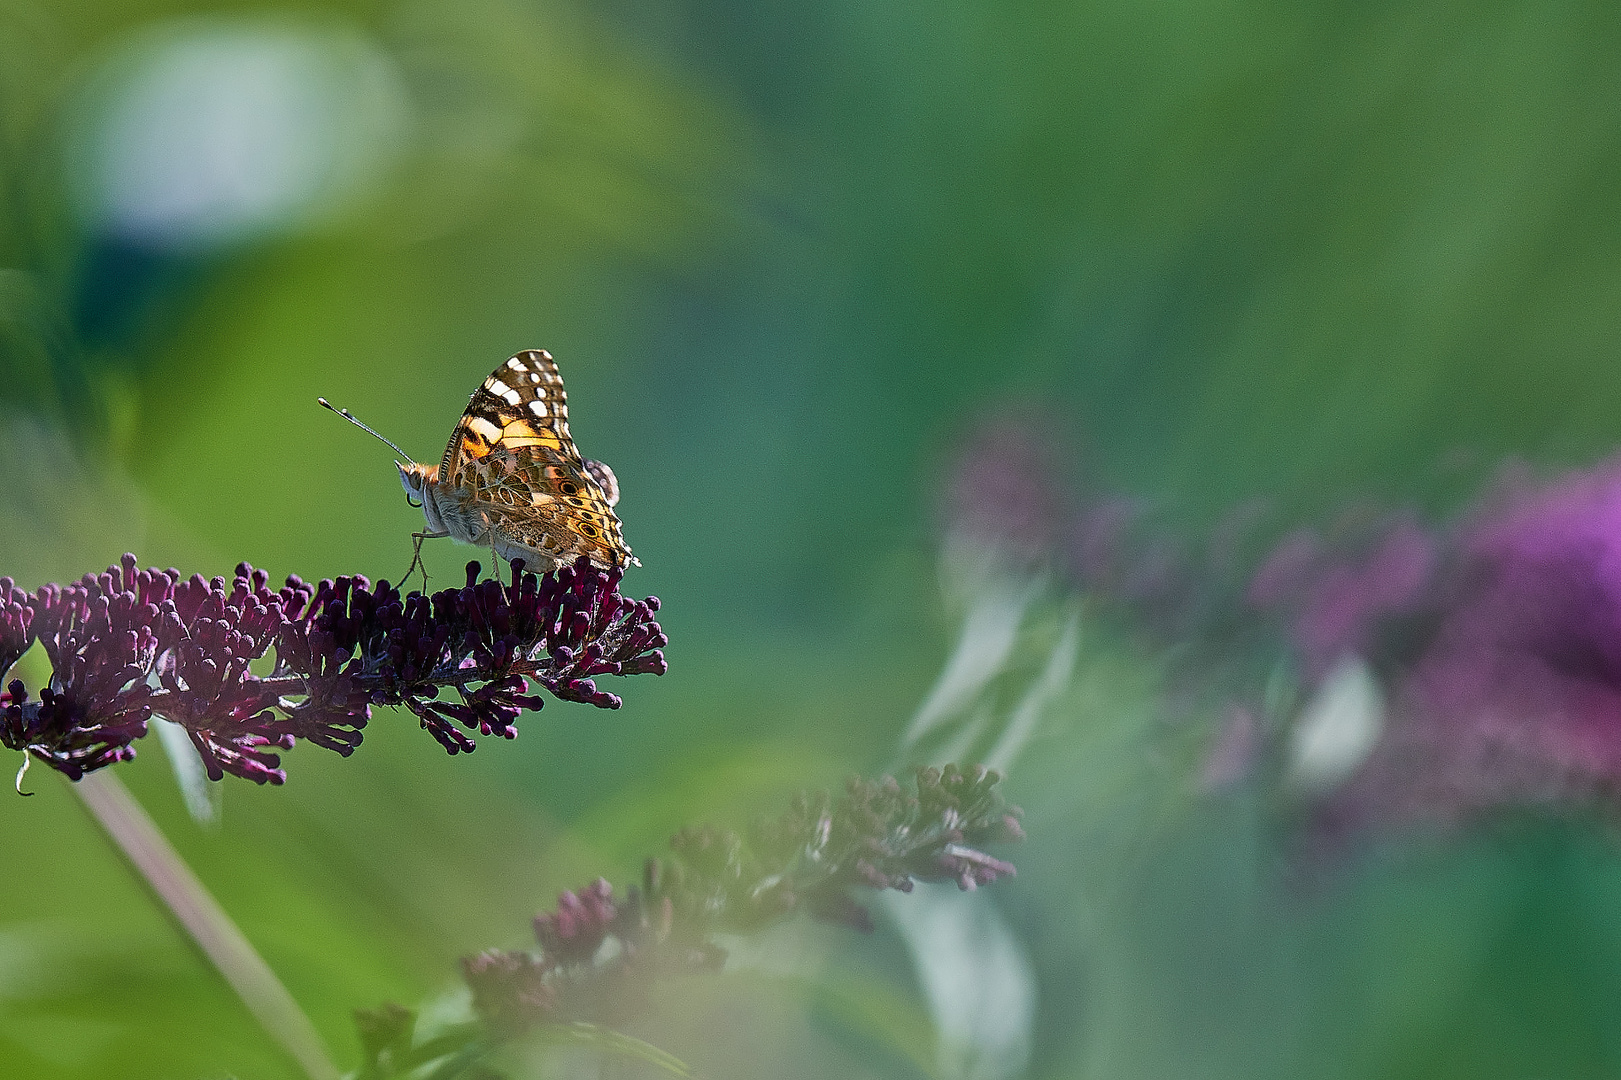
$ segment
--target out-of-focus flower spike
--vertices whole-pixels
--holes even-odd
[[[476,1013],[498,1036],[513,1036],[537,1025],[574,1022],[617,1024],[645,1009],[660,977],[716,970],[726,958],[716,936],[752,932],[797,911],[869,932],[874,921],[852,894],[861,888],[911,892],[919,879],[951,882],[966,891],[1014,874],[1013,865],[978,850],[980,843],[1018,839],[1017,810],[1001,800],[995,774],[981,768],[921,770],[911,785],[886,777],[876,780],[852,779],[838,799],[819,792],[799,795],[782,816],[760,822],[747,838],[717,827],[686,828],[671,839],[672,857],[646,860],[640,883],[618,896],[605,879],[560,895],[555,909],[535,917],[536,951],[488,952],[462,961]]]

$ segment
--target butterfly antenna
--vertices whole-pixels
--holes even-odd
[[[319,405],[335,413],[392,448],[403,458],[409,462],[414,460],[410,455],[406,453],[391,441],[357,419],[349,410],[336,408],[323,397],[318,397],[317,401]]]

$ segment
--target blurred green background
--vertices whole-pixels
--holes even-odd
[[[1508,454],[1551,465],[1593,460],[1621,435],[1621,25],[1601,3],[999,2],[409,0],[299,5],[0,1],[0,570],[30,587],[105,566],[122,552],[212,575],[246,560],[280,574],[398,577],[421,519],[403,501],[386,450],[313,405],[322,393],[432,463],[477,381],[518,348],[549,348],[567,376],[576,440],[618,472],[626,537],[643,561],[626,590],[662,597],[671,673],[625,681],[620,713],[560,703],[522,721],[522,739],[450,760],[407,717],[380,713],[353,759],[299,747],[280,791],[226,781],[218,827],[192,824],[155,740],[121,773],[312,1016],[345,1068],[357,1061],[350,1009],[446,995],[462,953],[523,943],[530,914],[600,874],[622,882],[683,822],[744,819],[798,788],[884,767],[954,643],[960,610],[939,586],[937,497],[954,451],[980,418],[1008,404],[1039,403],[1087,453],[1073,468],[1143,497],[1195,532],[1249,498],[1307,519],[1361,496],[1448,507]],[[1028,811],[1018,879],[971,898],[1007,929],[1034,993],[1017,1001],[1006,1055],[959,1053],[898,913],[870,939],[801,927],[690,994],[639,1033],[717,1077],[1621,1077],[1621,852],[1608,825],[1545,822],[1412,843],[1302,882],[1260,794],[1199,795],[1196,776],[1209,718],[1168,716],[1159,647],[1086,619],[1076,673],[1007,789]],[[0,1076],[285,1077],[296,1073],[145,893],[58,779],[37,770],[0,816]],[[477,552],[440,543],[425,552],[440,586]]]

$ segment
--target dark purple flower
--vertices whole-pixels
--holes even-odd
[[[230,773],[260,782],[283,783],[279,754],[301,738],[346,755],[359,745],[373,705],[404,704],[452,754],[474,748],[466,730],[512,738],[520,711],[541,708],[542,698],[528,693],[530,681],[555,697],[615,709],[622,701],[594,684],[598,676],[664,672],[664,635],[653,617],[658,600],[633,601],[618,594],[619,575],[582,563],[539,578],[514,565],[511,584],[478,580],[478,563],[469,564],[467,586],[424,596],[352,576],[309,586],[294,576],[272,593],[266,574],[242,563],[231,580],[181,579],[177,571],[138,570],[134,557],[64,588],[52,585],[23,595],[6,579],[0,589],[0,676],[37,637],[53,666],[52,684],[32,703],[20,681],[7,694],[0,743],[38,757],[72,777],[131,756],[152,714],[185,726],[213,780]],[[274,650],[274,664],[264,677],[250,669]],[[438,700],[448,689],[458,700]]]
[[[35,614],[34,599],[32,595],[18,588],[10,577],[0,578],[0,677],[9,670],[30,646],[34,636],[32,626]]]
[[[158,652],[158,602],[173,590],[171,578],[135,575],[133,557],[99,576],[89,575],[68,587],[46,586],[33,596],[32,634],[42,643],[53,668],[53,685],[41,689],[39,703],[30,703],[23,683],[11,681],[5,722],[0,737],[9,748],[24,750],[76,780],[87,772],[134,756],[132,741],[145,735],[156,691],[148,677]]]
[[[373,591],[363,577],[323,581],[303,608],[292,613],[283,631],[291,670],[311,678],[310,715],[342,718],[365,704],[404,704],[450,753],[471,751],[473,741],[461,729],[513,738],[515,721],[523,709],[539,710],[543,699],[526,693],[530,681],[559,698],[617,710],[622,699],[596,687],[595,679],[604,675],[661,674],[668,668],[661,651],[667,640],[653,616],[660,604],[655,596],[638,602],[617,593],[621,574],[581,562],[540,578],[514,567],[511,584],[478,580],[479,564],[469,563],[466,587],[404,597],[384,581]],[[457,694],[455,703],[437,700],[446,688]]]
[[[533,919],[539,951],[488,951],[463,960],[464,975],[472,992],[475,1011],[498,1035],[514,1035],[538,1024],[574,1021],[616,1022],[645,1011],[654,980],[669,973],[712,970],[718,966],[722,953],[703,942],[689,942],[676,931],[668,898],[648,903],[649,888],[633,888],[616,901],[610,883],[601,879],[584,889],[561,893],[557,910]]]

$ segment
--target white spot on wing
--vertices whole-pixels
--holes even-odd
[[[468,425],[470,429],[492,443],[498,440],[502,434],[503,430],[481,417],[472,417]]]
[[[548,409],[544,401],[537,399],[529,403],[529,409],[535,416],[545,418],[548,414]]]
[[[507,384],[498,379],[492,378],[487,382],[487,388],[493,393],[499,396],[506,396],[511,392]]]
[[[517,390],[507,389],[502,394],[503,398],[510,404],[514,406],[521,404],[522,400],[522,396]]]

